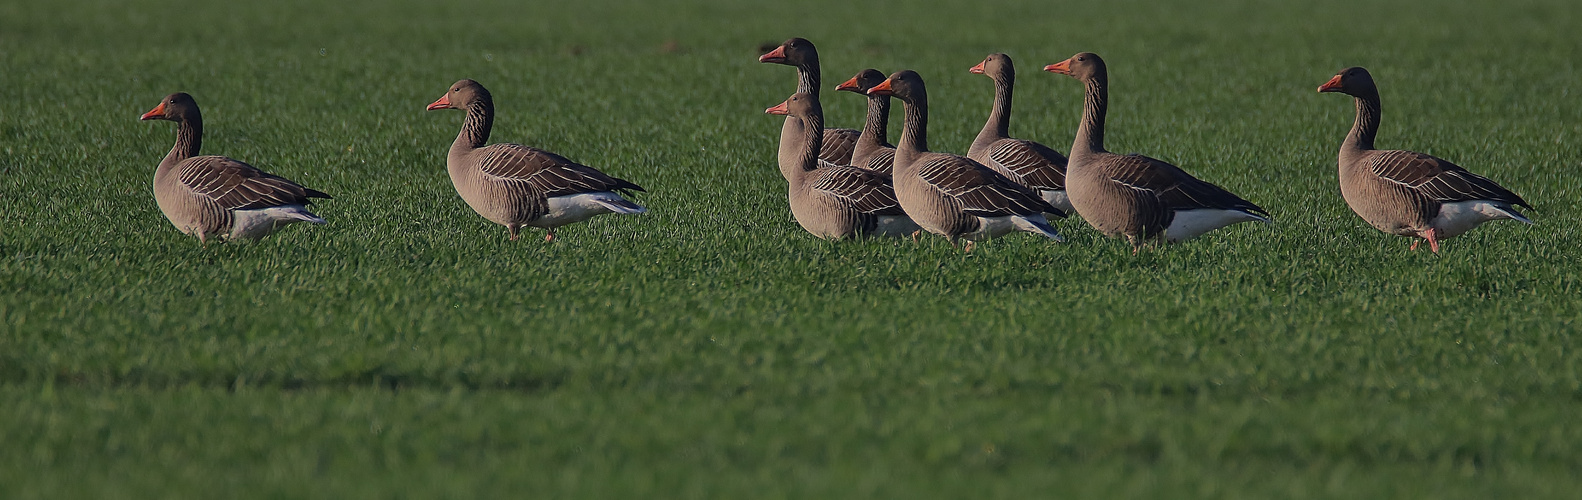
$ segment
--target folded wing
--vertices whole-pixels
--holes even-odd
[[[290,180],[267,173],[241,161],[221,156],[201,156],[188,159],[179,166],[178,180],[191,192],[226,210],[252,210],[287,205],[309,205],[312,198],[331,198],[327,194],[300,185]]]
[[[1028,216],[1043,213],[1052,213],[1064,217],[1064,213],[1041,198],[1029,188],[1016,183],[986,167],[960,156],[948,155],[936,155],[925,159],[918,172],[922,179],[948,197],[960,201],[965,212],[979,217]]]

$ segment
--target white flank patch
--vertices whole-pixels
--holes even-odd
[[[281,226],[297,222],[311,222],[315,224],[323,224],[327,221],[308,212],[303,205],[285,205],[253,210],[239,210],[233,211],[233,229],[228,235],[228,239],[248,239],[255,240],[263,238]]]
[[[1038,192],[1042,198],[1047,202],[1063,211],[1068,216],[1076,216],[1077,214],[1069,199],[1067,191],[1063,190],[1043,190]]]
[[[1532,222],[1512,211],[1507,204],[1482,200],[1461,202],[1443,203],[1437,216],[1429,224],[1440,231],[1436,236],[1440,239],[1447,239],[1464,233],[1484,222],[1501,219],[1514,219],[1531,225]]]
[[[1208,209],[1195,209],[1176,212],[1171,224],[1166,228],[1165,237],[1168,242],[1174,243],[1189,240],[1216,229],[1237,223],[1251,221],[1258,221],[1269,222],[1264,218],[1238,210]]]
[[[1048,225],[1043,215],[1037,215],[1030,217],[1012,216],[996,217],[978,217],[980,224],[980,230],[969,233],[963,233],[960,238],[973,241],[982,241],[999,237],[1014,231],[1020,231],[1032,233],[1059,241],[1064,241],[1057,233],[1039,228],[1038,224]]]
[[[980,227],[977,231],[961,234],[960,238],[973,241],[983,241],[999,237],[1016,230],[1016,225],[1011,221],[1012,217],[1007,216],[1005,217],[977,217],[980,223]]]
[[[647,210],[612,192],[605,191],[553,197],[547,200],[548,214],[526,225],[542,228],[552,228],[583,221],[598,215],[610,213],[643,213]],[[628,205],[638,207],[633,209],[624,208]]]

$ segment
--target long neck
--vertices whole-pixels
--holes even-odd
[[[997,140],[1009,137],[1008,131],[1013,94],[1014,76],[1004,74],[1003,78],[994,78],[995,88],[995,96],[993,106],[987,121],[975,140],[974,144],[980,146],[987,146],[987,144]]]
[[[1374,149],[1374,141],[1381,117],[1381,110],[1379,97],[1376,89],[1367,89],[1355,98],[1356,110],[1356,117],[1352,128],[1341,148],[1358,151]]]
[[[1107,111],[1107,79],[1102,74],[1089,79],[1085,83],[1085,104],[1083,113],[1071,152],[1072,157],[1082,154],[1105,152],[1103,140],[1105,115]]]
[[[785,179],[795,185],[807,172],[818,168],[818,157],[822,144],[823,126],[820,117],[810,117],[803,119],[788,115],[782,132],[778,158],[779,167]]]
[[[459,134],[451,149],[474,149],[482,147],[487,143],[491,130],[494,111],[492,101],[488,99],[475,99],[466,109],[466,118]]]
[[[797,66],[799,79],[797,92],[809,94],[815,97],[819,97],[819,90],[821,82],[819,60],[815,57],[810,57],[806,64]]]
[[[195,113],[178,121],[177,137],[174,146],[162,162],[161,166],[172,166],[184,160],[198,155],[201,144],[203,126],[201,116]]]
[[[926,94],[919,92],[909,100],[903,101],[904,112],[902,137],[897,148],[894,164],[897,169],[910,166],[916,156],[929,151],[927,140],[927,101]]]
[[[866,122],[858,141],[859,145],[865,145],[883,147],[888,147],[887,128],[890,106],[890,96],[869,96]]]

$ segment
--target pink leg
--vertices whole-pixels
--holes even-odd
[[[1437,228],[1431,228],[1423,233],[1424,237],[1429,243],[1432,252],[1437,254],[1439,251],[1439,244],[1437,238]]]
[[[545,238],[545,242],[553,242],[555,237],[553,228],[547,230],[547,233]]]
[[[1413,242],[1410,248],[1411,251],[1415,251],[1421,241],[1422,240],[1413,240]]]
[[[971,252],[975,246],[975,241],[969,240],[964,244],[964,252],[967,253]]]

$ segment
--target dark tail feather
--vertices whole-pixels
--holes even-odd
[[[613,178],[618,183],[610,188],[612,189],[610,190],[619,192],[625,195],[631,195],[632,191],[641,192],[647,192],[644,188],[631,182],[624,180],[625,179]]]

